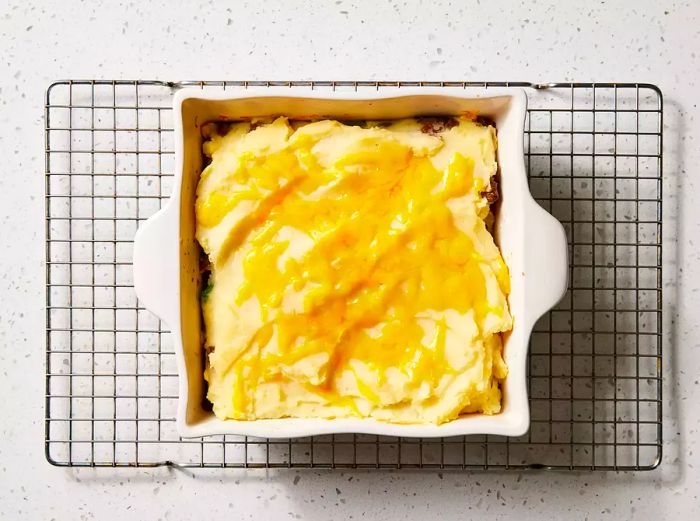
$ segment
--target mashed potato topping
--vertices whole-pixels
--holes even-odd
[[[328,120],[300,124],[282,117],[256,126],[248,122],[234,123],[224,131],[213,131],[203,150],[212,160],[200,176],[196,204],[196,236],[209,259],[212,274],[201,298],[206,331],[208,396],[218,417],[246,420],[287,417],[369,417],[399,423],[442,423],[468,412],[498,413],[502,404],[499,383],[506,375],[500,334],[513,326],[506,299],[509,289],[509,273],[486,223],[490,212],[486,192],[496,171],[495,130],[465,116],[437,126],[414,118],[385,124],[350,125]]]

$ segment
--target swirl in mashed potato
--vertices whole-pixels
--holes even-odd
[[[210,282],[202,303],[206,333],[208,397],[218,418],[246,420],[287,417],[368,417],[399,423],[442,423],[467,412],[499,413],[501,405],[500,383],[508,372],[502,357],[501,333],[513,327],[508,308],[509,273],[486,223],[490,216],[488,191],[497,168],[495,129],[462,116],[448,125],[433,125],[414,119],[356,125],[327,120],[301,124],[281,117],[262,124],[234,123],[224,131],[213,131],[203,150],[212,160],[200,176],[196,204],[196,235],[211,264]]]

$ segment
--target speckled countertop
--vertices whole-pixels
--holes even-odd
[[[0,509],[0,519],[114,519],[130,512],[134,519],[226,518],[233,519],[431,519],[435,518],[548,519],[700,519],[700,475],[699,426],[700,325],[696,309],[700,279],[700,209],[695,186],[700,155],[700,124],[697,97],[700,73],[700,5],[690,2],[626,1],[634,9],[619,8],[624,2],[534,2],[527,9],[517,2],[508,7],[495,2],[418,2],[282,1],[252,2],[133,2],[9,0],[0,9],[0,158],[0,212],[5,246],[0,254]],[[61,78],[262,79],[383,79],[577,81],[647,81],[657,83],[665,93],[665,332],[665,458],[659,470],[647,473],[499,473],[256,471],[68,470],[51,467],[44,458],[44,321],[43,94],[50,81]]]

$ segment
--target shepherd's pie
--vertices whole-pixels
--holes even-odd
[[[501,409],[500,382],[507,376],[500,335],[513,327],[508,305],[509,273],[490,230],[493,218],[491,208],[496,196],[496,134],[493,126],[469,116],[450,119],[408,119],[389,122],[290,121],[284,118],[209,126],[203,153],[211,160],[199,179],[196,203],[196,236],[208,260],[201,298],[205,330],[207,396],[218,418],[245,420],[290,417],[369,417],[397,423],[443,423],[468,412],[498,413]]]

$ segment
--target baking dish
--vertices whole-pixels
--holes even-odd
[[[166,205],[138,228],[134,246],[134,285],[141,303],[161,318],[171,329],[179,373],[178,432],[183,437],[229,434],[282,438],[337,433],[362,433],[410,437],[438,437],[473,434],[519,436],[529,428],[526,364],[529,339],[534,322],[564,295],[567,284],[567,244],[563,226],[535,202],[529,191],[523,156],[523,131],[526,107],[525,92],[515,89],[457,90],[453,88],[387,88],[380,91],[323,91],[269,87],[208,92],[198,89],[183,89],[174,96],[175,172],[173,193]],[[456,115],[470,112],[491,118],[497,126],[501,200],[496,217],[495,237],[510,271],[511,287],[509,302],[514,321],[513,330],[504,337],[504,357],[510,373],[503,384],[503,408],[498,415],[470,414],[440,425],[386,423],[366,418],[317,419],[293,418],[248,421],[220,420],[205,406],[204,363],[201,336],[199,246],[194,237],[195,223],[194,207],[196,186],[203,165],[201,125],[214,120],[286,115],[292,119],[392,119],[416,116]]]

